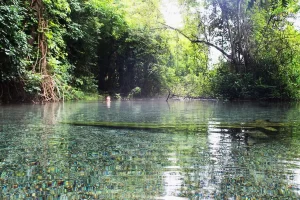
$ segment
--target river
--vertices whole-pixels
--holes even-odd
[[[179,101],[167,103],[159,100],[145,100],[141,101],[81,102],[51,103],[43,105],[0,105],[0,199],[99,199],[252,199],[300,199],[300,105],[296,103],[240,102],[198,101]],[[201,124],[202,129],[177,131],[167,130],[154,130],[99,127],[95,126],[76,126],[62,122],[93,122],[98,121],[167,124]],[[250,132],[246,129],[237,127],[217,128],[215,124],[241,124],[254,122],[287,124],[277,129],[269,128]]]

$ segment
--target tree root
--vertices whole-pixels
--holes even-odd
[[[41,97],[43,102],[48,102],[53,101],[51,102],[56,102],[60,100],[59,96],[57,96],[57,87],[55,82],[52,76],[47,75],[43,75],[41,85],[42,90]]]

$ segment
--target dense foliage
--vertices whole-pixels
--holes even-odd
[[[231,99],[249,98],[300,99],[300,67],[299,46],[300,36],[291,19],[298,11],[298,2],[293,0],[287,1],[249,1],[209,0],[205,1],[181,0],[184,22],[180,30],[166,25],[162,12],[160,0],[142,1],[127,0],[123,1],[111,0],[36,0],[30,1],[15,0],[11,1],[2,1],[0,5],[0,98],[2,102],[34,100],[32,101],[54,101],[83,98],[89,94],[109,94],[117,97],[147,97],[165,94],[187,97],[219,97]],[[218,50],[223,57],[218,64],[212,66],[209,61],[209,51],[213,48]]]
[[[193,12],[188,15],[194,15],[191,20],[198,29],[195,31],[199,37],[188,37],[192,42],[205,44],[218,50],[224,58],[214,70],[213,75],[212,89],[216,96],[232,99],[240,98],[253,99],[261,98],[274,99],[299,99],[300,95],[299,52],[299,33],[294,26],[293,20],[299,9],[298,1],[277,1],[273,0],[261,1],[244,1],[240,0],[236,1],[222,0],[207,0],[202,6],[205,10],[206,11],[194,9],[201,7],[196,1],[184,1],[187,8]]]

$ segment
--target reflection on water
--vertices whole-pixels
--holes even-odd
[[[248,199],[254,198],[271,199],[297,199],[300,195],[300,118],[298,105],[284,104],[236,103],[200,102],[172,102],[168,105],[162,101],[120,101],[111,102],[109,106],[104,102],[83,102],[59,104],[4,106],[0,107],[0,199]],[[154,131],[75,126],[58,123],[62,121],[101,121],[167,123],[184,123],[207,124],[206,129],[197,132],[181,131]],[[290,125],[279,128],[276,133],[260,130],[250,131],[244,128],[216,128],[214,124],[252,122],[256,120],[287,123]]]

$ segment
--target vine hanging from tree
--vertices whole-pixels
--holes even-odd
[[[57,89],[55,81],[52,76],[48,72],[47,65],[48,67],[47,59],[48,47],[46,34],[45,34],[48,29],[48,22],[46,17],[45,8],[45,7],[42,0],[32,0],[32,1],[31,5],[32,9],[36,11],[36,16],[38,21],[37,34],[37,40],[38,48],[36,61],[32,67],[33,74],[34,73],[36,73],[37,69],[41,76],[41,88],[42,92],[40,95],[41,100],[44,101],[59,101],[59,98],[57,94]]]

